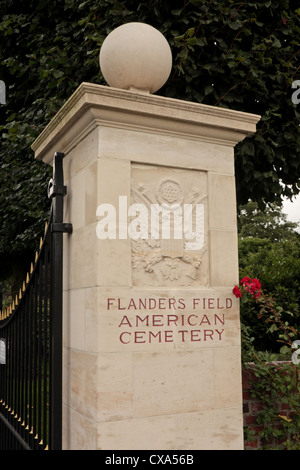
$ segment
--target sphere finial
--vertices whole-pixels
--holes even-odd
[[[118,88],[154,93],[164,85],[170,74],[172,66],[172,55],[170,47],[164,36],[156,29],[148,24],[136,22],[131,22],[118,27],[107,36],[102,45],[99,58],[101,71],[108,85]]]

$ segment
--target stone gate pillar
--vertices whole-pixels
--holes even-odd
[[[232,294],[232,288],[238,281],[238,261],[234,159],[234,145],[255,131],[259,116],[155,95],[134,89],[128,90],[83,82],[32,145],[36,157],[51,165],[55,151],[64,152],[64,170],[67,193],[65,200],[65,221],[73,224],[73,235],[64,235],[64,349],[63,432],[65,449],[243,449],[243,431],[239,302]]]

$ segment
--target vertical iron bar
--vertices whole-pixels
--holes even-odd
[[[25,339],[25,355],[24,359],[25,375],[24,379],[25,383],[24,398],[24,405],[25,407],[24,412],[25,430],[26,438],[28,437],[29,421],[29,383],[30,385],[29,369],[30,355],[29,357],[30,343],[30,319],[28,313],[28,296],[25,297],[23,304],[22,313],[25,320],[25,333],[24,331]]]
[[[12,381],[13,388],[12,386],[13,394],[12,392],[11,409],[10,418],[13,416],[15,407],[16,407],[16,396],[17,392],[16,388],[17,384],[17,359],[16,361],[17,353],[17,327],[16,322],[13,322],[13,340],[12,338],[13,353],[11,357],[12,362],[13,366]]]
[[[24,427],[26,413],[25,396],[25,389],[26,385],[25,378],[25,370],[26,364],[25,360],[26,344],[26,319],[23,313],[23,307],[22,305],[19,309],[19,314],[22,319],[22,331],[21,335],[22,341],[22,374],[21,397],[21,401],[20,410],[21,408],[20,416],[22,421],[21,422],[21,433],[23,439],[24,437],[25,425]]]
[[[42,388],[42,366],[41,368],[42,362],[42,299],[41,290],[42,274],[41,265],[40,263],[38,274],[38,281],[37,285],[38,295],[38,324],[39,322],[38,331],[39,329],[38,336],[38,391],[39,389],[38,398],[38,417],[37,432],[40,442],[42,434],[41,429],[42,410],[41,412]]]
[[[49,237],[45,240],[44,251],[44,316],[44,379],[44,396],[43,394],[44,402],[44,416],[43,437],[43,441],[45,445],[49,445],[49,433],[48,433],[50,417],[49,416],[49,375],[50,371],[49,364],[50,353],[49,355],[49,344],[50,338],[48,322],[49,310],[48,272],[49,266]]]
[[[32,387],[33,381],[33,346],[34,338],[33,329],[32,300],[32,286],[30,286],[28,297],[28,312],[27,312],[29,323],[29,364],[28,362],[29,367],[28,374],[29,378],[28,385],[28,427],[29,439],[33,435],[32,429],[33,425],[33,412],[32,414],[33,406],[33,385]],[[32,445],[31,438],[29,440],[29,444]]]
[[[63,232],[54,230],[52,232],[51,287],[51,321],[52,329],[51,340],[52,344],[51,349],[51,425],[50,450],[61,450],[62,446],[62,286],[62,280]],[[63,160],[64,154],[56,152],[54,156],[53,175],[53,186],[50,195],[52,197],[53,217],[53,222],[52,229],[57,224],[63,224],[63,202],[65,191],[63,176]]]
[[[52,259],[52,250],[53,240],[52,235],[50,229],[49,238],[49,273],[48,271],[49,276],[48,280],[49,284],[49,316],[48,320],[49,336],[49,359],[48,357],[49,363],[49,429],[48,433],[49,439],[48,438],[49,445],[49,449],[53,448],[51,442],[52,430],[52,372],[52,329],[53,331],[52,324],[52,300],[51,296],[52,290],[52,265],[51,267]],[[52,214],[52,218],[51,227],[53,222],[53,211]],[[53,204],[52,207],[53,209]]]
[[[20,321],[20,317],[19,315],[15,315],[16,333],[16,339],[15,337],[16,345],[16,352],[14,360],[15,360],[16,364],[16,374],[15,378],[16,386],[16,390],[15,405],[14,410],[15,426],[17,427],[16,425],[17,421],[16,421],[19,417],[20,392],[20,369],[21,351],[20,338],[21,340]]]
[[[33,361],[33,436],[34,450],[36,446],[37,422],[37,416],[38,410],[37,406],[38,396],[38,379],[37,375],[38,365],[38,319],[37,296],[37,288],[36,275],[33,281],[33,307],[32,309],[34,317],[33,330],[33,355],[34,353]]]

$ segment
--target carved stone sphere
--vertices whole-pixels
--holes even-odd
[[[155,28],[145,23],[131,22],[118,27],[107,36],[102,45],[99,58],[101,71],[108,85],[116,88],[136,90],[153,93],[160,89],[166,82],[170,74],[172,66],[172,55],[170,47],[164,36]]]

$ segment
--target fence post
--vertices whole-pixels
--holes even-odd
[[[56,152],[54,156],[53,171],[53,179],[49,180],[48,195],[52,200],[53,220],[51,228],[52,235],[51,260],[51,297],[50,301],[51,323],[51,337],[50,384],[50,396],[51,416],[50,421],[51,425],[50,430],[50,450],[61,450],[62,446],[62,351],[63,347],[62,326],[62,299],[63,268],[62,264],[63,260],[63,232],[71,233],[71,224],[63,224],[63,201],[66,194],[66,186],[64,186],[63,169],[63,153]]]

